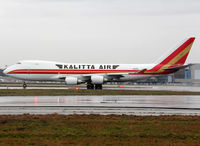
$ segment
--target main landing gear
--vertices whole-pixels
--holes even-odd
[[[95,90],[93,89],[98,90],[102,90],[102,84],[96,84],[88,83],[87,85],[87,89],[90,89]]]
[[[96,84],[95,86],[95,90],[99,90],[97,89],[102,90],[102,84]]]
[[[23,88],[26,89],[27,88],[27,84],[24,82],[23,84]]]

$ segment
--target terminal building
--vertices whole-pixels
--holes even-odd
[[[181,84],[200,84],[200,64],[192,64],[192,65],[186,68],[180,70],[173,74],[166,75],[154,77],[152,77],[148,79],[138,80],[135,82],[133,83],[139,84],[170,84],[174,83]],[[14,78],[7,77],[3,74],[3,70],[1,68],[0,70],[0,82],[21,82],[21,81],[13,79]],[[133,84],[132,83],[128,83],[131,84]]]
[[[192,65],[187,68],[180,70],[174,74],[175,75],[171,78],[173,78],[173,82],[178,83],[183,83],[196,84],[200,84],[200,64],[194,64]]]

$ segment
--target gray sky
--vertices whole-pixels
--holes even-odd
[[[184,39],[191,36],[195,36],[196,40],[189,56],[188,62],[195,63],[200,63],[200,50],[199,46],[200,36],[200,0],[0,0],[0,48],[1,52],[0,63],[0,67],[13,64],[20,60],[38,59],[73,63],[131,63],[152,63],[172,47]]]

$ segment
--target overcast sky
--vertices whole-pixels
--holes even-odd
[[[152,63],[172,47],[184,39],[191,36],[195,36],[196,40],[189,56],[187,62],[192,63],[200,63],[200,0],[0,0],[0,63],[0,67],[13,64],[20,60],[38,59],[73,63],[126,63],[130,64],[139,63]]]

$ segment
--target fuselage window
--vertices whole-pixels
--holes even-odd
[[[62,67],[64,66],[60,64],[56,64],[56,66],[60,69],[64,68]]]

